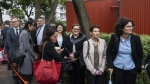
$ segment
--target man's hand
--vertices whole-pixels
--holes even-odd
[[[15,67],[19,66],[15,63],[13,63],[13,66]]]

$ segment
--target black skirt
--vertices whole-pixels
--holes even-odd
[[[26,81],[31,81],[33,77],[33,74],[29,75],[23,74],[21,74],[21,77]]]

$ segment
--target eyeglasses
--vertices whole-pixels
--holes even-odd
[[[75,31],[79,31],[81,29],[72,29]]]
[[[10,23],[15,23],[19,21],[13,21]]]
[[[36,22],[42,22],[44,20],[39,20]]]
[[[136,27],[132,26],[125,26],[127,28],[129,28],[132,29],[130,28],[134,29]]]

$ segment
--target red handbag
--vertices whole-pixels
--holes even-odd
[[[53,84],[57,82],[60,74],[61,64],[61,62],[57,62],[53,60],[55,59],[51,60],[53,61],[43,60],[43,52],[42,55],[42,59],[40,61],[34,62],[34,75],[37,82],[44,84]],[[43,51],[44,51],[45,44],[44,42]]]

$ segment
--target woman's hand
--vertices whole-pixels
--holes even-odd
[[[95,73],[97,72],[91,74],[95,76],[97,74]]]
[[[103,72],[99,70],[99,74],[97,75],[102,75],[103,73]]]
[[[72,53],[68,55],[70,56],[69,57],[72,59],[74,58],[74,54]]]
[[[34,60],[38,60],[38,56],[36,55],[35,54]]]
[[[56,49],[57,53],[60,54],[64,51],[64,47],[63,49]]]
[[[39,60],[40,58],[38,54],[37,53],[33,53],[35,54],[34,60]]]

